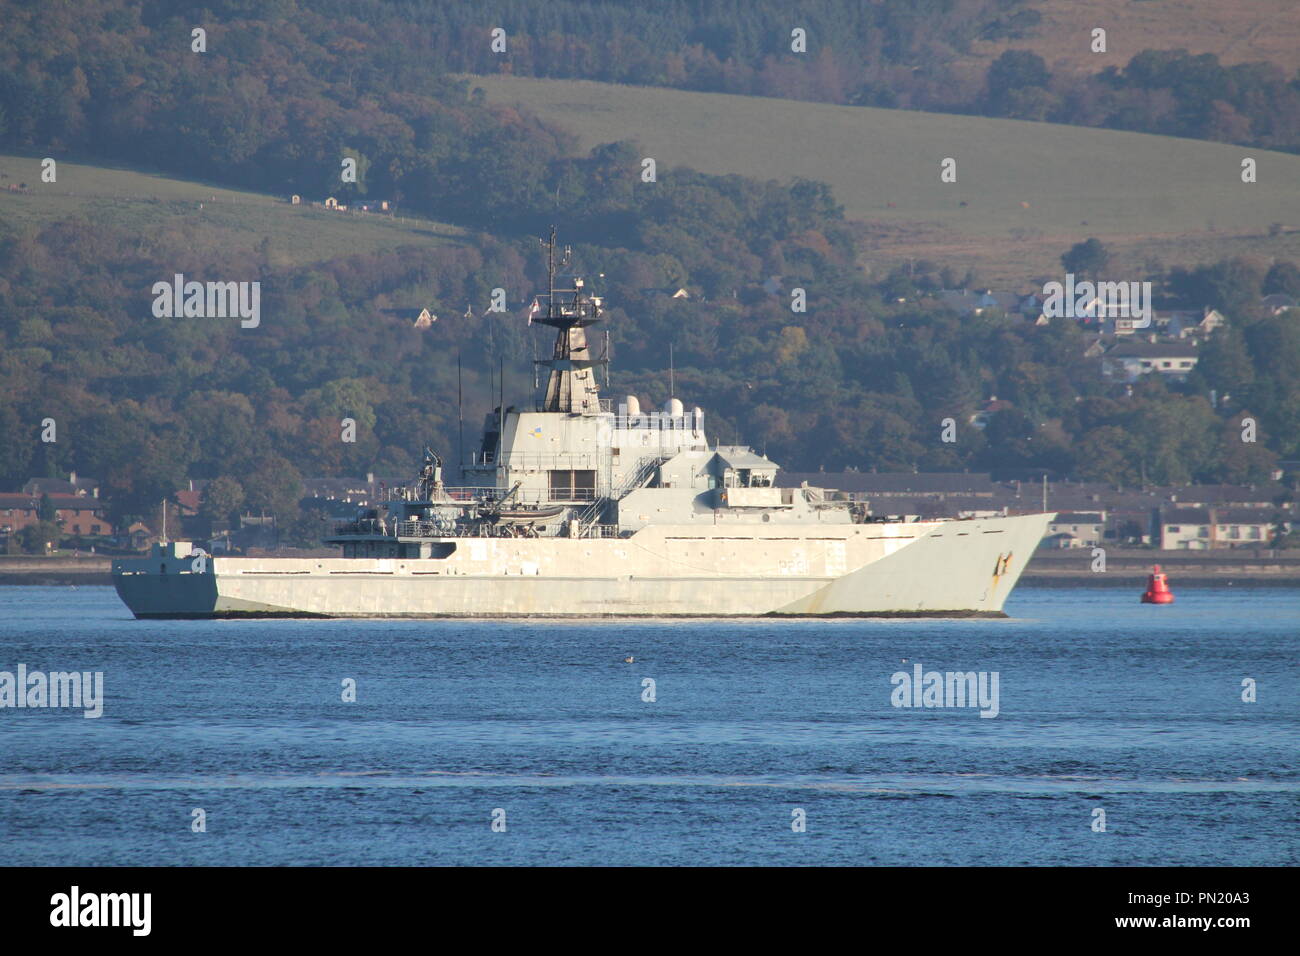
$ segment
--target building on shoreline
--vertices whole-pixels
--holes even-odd
[[[1172,550],[1270,546],[1279,520],[1286,529],[1300,525],[1295,495],[1285,484],[1154,486],[1138,489],[1119,488],[1099,482],[1048,482],[1046,508],[1059,512],[1044,542],[1043,548],[1142,547]],[[797,487],[804,482],[829,488],[858,503],[868,514],[923,518],[940,517],[983,517],[1040,510],[1044,507],[1044,487],[1039,481],[995,480],[991,473],[882,473],[852,472],[778,472],[777,486]]]
[[[10,493],[0,495],[0,536],[9,536],[41,521],[41,509],[46,498],[54,520],[62,529],[63,535],[100,536],[112,534],[112,527],[104,514],[104,501],[88,495],[48,494],[35,495]]]
[[[1271,510],[1254,508],[1172,508],[1164,510],[1160,517],[1160,545],[1162,550],[1212,550],[1228,548],[1267,546],[1273,537],[1276,523]]]

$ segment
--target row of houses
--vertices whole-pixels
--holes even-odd
[[[50,478],[32,478],[18,492],[0,493],[0,537],[6,537],[40,522],[42,509],[46,500],[54,521],[61,525],[67,534],[92,536],[112,534],[112,527],[106,516],[104,503],[99,497],[99,483],[96,479],[84,477],[72,472],[68,479]]]
[[[60,526],[60,536],[99,539],[97,543],[111,549],[142,551],[160,538],[158,531],[138,521],[116,528],[107,513],[108,502],[101,498],[99,481],[71,473],[68,479],[31,478],[20,491],[0,493],[0,551],[7,549],[9,538],[47,518]],[[173,538],[208,541],[214,534],[213,522],[198,513],[202,504],[202,487],[208,483],[202,480],[188,480],[187,487],[179,489],[171,496],[180,524],[170,529]],[[221,531],[219,550],[265,544],[269,534],[262,528],[275,522],[261,516],[243,515],[235,528]],[[86,541],[94,550],[96,540]]]
[[[973,499],[995,502],[998,507],[1024,508],[1024,502],[1040,505],[1043,486],[1039,480],[996,479],[991,472],[884,472],[849,470],[840,472],[780,472],[777,483],[784,487],[797,487],[802,483],[885,500],[900,499],[942,501],[957,499]],[[1056,510],[1091,511],[1100,509],[1091,506],[1106,502],[1135,503],[1145,507],[1177,504],[1187,507],[1271,507],[1280,499],[1290,499],[1294,494],[1282,479],[1289,475],[1300,475],[1300,461],[1283,461],[1270,482],[1243,485],[1213,484],[1162,486],[1151,485],[1138,489],[1119,488],[1103,482],[1051,481],[1047,484],[1049,501]]]
[[[1121,490],[1102,483],[1055,482],[1046,486],[1048,507],[1059,512],[1045,539],[1044,547],[1077,548],[1126,543],[1175,550],[1268,546],[1280,522],[1286,531],[1299,519],[1288,487],[1278,482],[1255,485],[1197,485]],[[801,483],[832,488],[866,506],[868,514],[907,517],[982,517],[1042,509],[1045,488],[1038,482],[995,480],[991,473],[780,473],[777,485],[797,488]],[[406,483],[403,476],[381,478],[370,472],[362,478],[304,478],[304,503],[339,517],[349,517],[356,507],[371,506],[383,498],[387,489]],[[209,544],[218,552],[223,546],[219,534]],[[175,497],[186,505],[184,490]],[[191,481],[191,494],[202,492]]]
[[[112,534],[113,529],[105,514],[104,503],[97,498],[63,494],[35,495],[24,493],[0,493],[0,537],[7,537],[41,521],[41,512],[47,501],[52,519],[62,527],[65,534],[84,536],[106,536]]]
[[[1275,481],[1251,485],[1197,485],[1122,489],[1102,483],[995,480],[991,473],[778,472],[777,486],[798,487],[803,484],[835,490],[836,495],[855,501],[867,515],[906,518],[983,517],[1048,509],[1058,512],[1045,540],[1046,547],[1069,548],[1095,547],[1104,543],[1144,545],[1169,550],[1194,550],[1241,547],[1267,547],[1278,532],[1300,526],[1294,492],[1280,480],[1285,473],[1300,474],[1300,462],[1285,462]],[[64,534],[86,537],[114,536],[97,480],[72,474],[68,479],[36,478],[26,483],[20,492],[0,493],[0,538],[39,522],[43,510],[61,525]],[[205,481],[191,480],[171,497],[180,511],[180,524],[172,535],[208,542],[211,550],[273,545],[276,524],[268,516],[244,515],[235,527],[219,526],[200,514]],[[339,517],[349,516],[355,507],[372,505],[384,497],[387,488],[404,483],[404,477],[378,478],[372,472],[363,478],[304,478],[304,503]],[[140,549],[157,535],[138,521],[115,536],[119,545]]]
[[[346,203],[341,203],[337,197],[329,196],[322,202],[311,202],[306,204],[316,208],[322,208],[333,211],[374,212],[393,212],[393,201],[382,199],[371,199],[359,198],[352,201],[351,207]],[[290,205],[304,205],[301,195],[293,194],[289,199]]]
[[[1199,344],[1225,325],[1227,320],[1219,310],[1207,306],[1200,309],[1152,310],[1149,324],[1138,325],[1138,318],[1108,316],[1106,304],[1100,296],[1095,295],[1080,304],[1077,300],[1071,304],[1077,322],[1088,338],[1083,358],[1101,359],[1101,374],[1106,381],[1130,385],[1145,375],[1157,375],[1166,380],[1176,382],[1186,379],[1199,362]],[[939,303],[964,317],[992,312],[1021,317],[1035,325],[1045,326],[1052,320],[1044,311],[1048,296],[1040,292],[1026,294],[962,290],[940,290],[935,296]],[[1284,294],[1273,294],[1260,298],[1260,307],[1275,315],[1300,307],[1295,298]],[[983,419],[976,424],[983,428]]]
[[[1163,550],[1209,550],[1268,547],[1279,533],[1286,534],[1297,523],[1295,510],[1271,510],[1252,508],[1188,508],[1170,507],[1154,509],[1142,540]],[[1114,515],[1103,512],[1062,512],[1050,525],[1042,546],[1049,548],[1091,548],[1125,540],[1124,532],[1131,529],[1134,517]]]
[[[1021,316],[1035,324],[1042,325],[1052,321],[1044,310],[1049,296],[1042,292],[1024,294],[1010,292],[960,290],[940,290],[933,294],[938,303],[964,317],[995,313]],[[1207,306],[1201,309],[1153,310],[1151,327],[1162,333],[1181,338],[1193,335],[1207,336],[1225,323],[1225,317],[1216,309]],[[1087,327],[1104,327],[1113,334],[1124,335],[1133,333],[1145,327],[1135,327],[1133,319],[1107,316],[1107,303],[1099,294],[1070,304],[1076,321]],[[1260,297],[1258,305],[1274,316],[1300,307],[1295,297],[1280,292]]]
[[[99,481],[72,473],[67,479],[42,477],[28,480],[19,491],[0,493],[0,542],[41,521],[43,513],[60,526],[63,535],[90,538],[108,538],[118,547],[142,550],[159,537],[158,532],[137,521],[127,527],[115,528],[107,513],[107,502],[101,498]],[[201,514],[206,479],[190,479],[170,496],[180,525],[170,528],[173,537],[206,542],[214,552],[251,547],[274,547],[275,523],[272,516],[245,514],[232,527]],[[304,503],[343,516],[356,507],[371,504],[381,497],[386,487],[400,483],[404,478],[378,479],[372,473],[363,478],[304,478]]]
[[[1043,547],[1080,548],[1106,544],[1156,547],[1171,550],[1196,550],[1241,547],[1268,547],[1278,531],[1288,532],[1300,522],[1293,492],[1279,481],[1255,485],[1200,485],[1122,489],[1100,483],[1005,481],[995,480],[990,473],[806,473],[780,472],[776,484],[793,488],[802,484],[837,489],[837,494],[859,503],[868,515],[910,519],[987,517],[1047,509],[1058,512]],[[1289,463],[1292,470],[1300,470],[1300,463]]]

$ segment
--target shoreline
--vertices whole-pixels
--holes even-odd
[[[1025,574],[1017,583],[1016,588],[1042,589],[1051,588],[1136,589],[1140,592],[1146,585],[1146,575],[1118,574],[1112,572],[1105,574]],[[1275,589],[1300,588],[1300,576],[1286,575],[1236,575],[1226,573],[1218,575],[1176,576],[1169,574],[1170,588],[1187,589],[1197,589],[1217,587],[1262,588]]]
[[[1300,552],[1265,549],[1241,549],[1197,552],[1105,549],[1105,571],[1093,571],[1092,548],[1035,552],[1019,582],[1019,586],[1036,587],[1064,586],[1079,587],[1144,586],[1153,566],[1159,565],[1173,587],[1247,586],[1268,587],[1300,587]]]
[[[1175,587],[1249,586],[1254,587],[1300,587],[1300,551],[1200,552],[1106,551],[1106,571],[1093,571],[1091,549],[1036,552],[1019,580],[1018,587],[1142,587],[1153,565],[1159,564]],[[0,555],[0,586],[112,586],[111,556],[55,557]]]

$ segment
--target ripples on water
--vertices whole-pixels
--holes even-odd
[[[106,588],[0,588],[0,670],[103,670],[105,716],[91,721],[70,710],[0,710],[0,845],[9,864],[1084,864],[1295,864],[1300,853],[1300,663],[1300,594],[1288,589],[1182,589],[1172,608],[1141,607],[1133,590],[1020,589],[1010,601],[1008,621],[619,621],[615,622],[295,621],[137,622]],[[927,670],[998,671],[1000,716],[982,720],[975,709],[903,709],[890,706],[891,675],[918,662]],[[1240,700],[1244,677],[1258,681],[1258,703]],[[357,680],[357,703],[340,701],[342,679]],[[207,833],[191,833],[191,810],[207,811]],[[807,811],[807,833],[791,832],[793,809]],[[506,833],[489,829],[494,808],[506,810]],[[1090,830],[1096,806],[1106,810],[1107,833]],[[655,702],[643,702],[643,678],[655,680]]]

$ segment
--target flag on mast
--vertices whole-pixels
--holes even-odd
[[[542,310],[540,304],[539,299],[536,295],[527,313],[529,325],[533,324],[535,317],[541,314]]]

